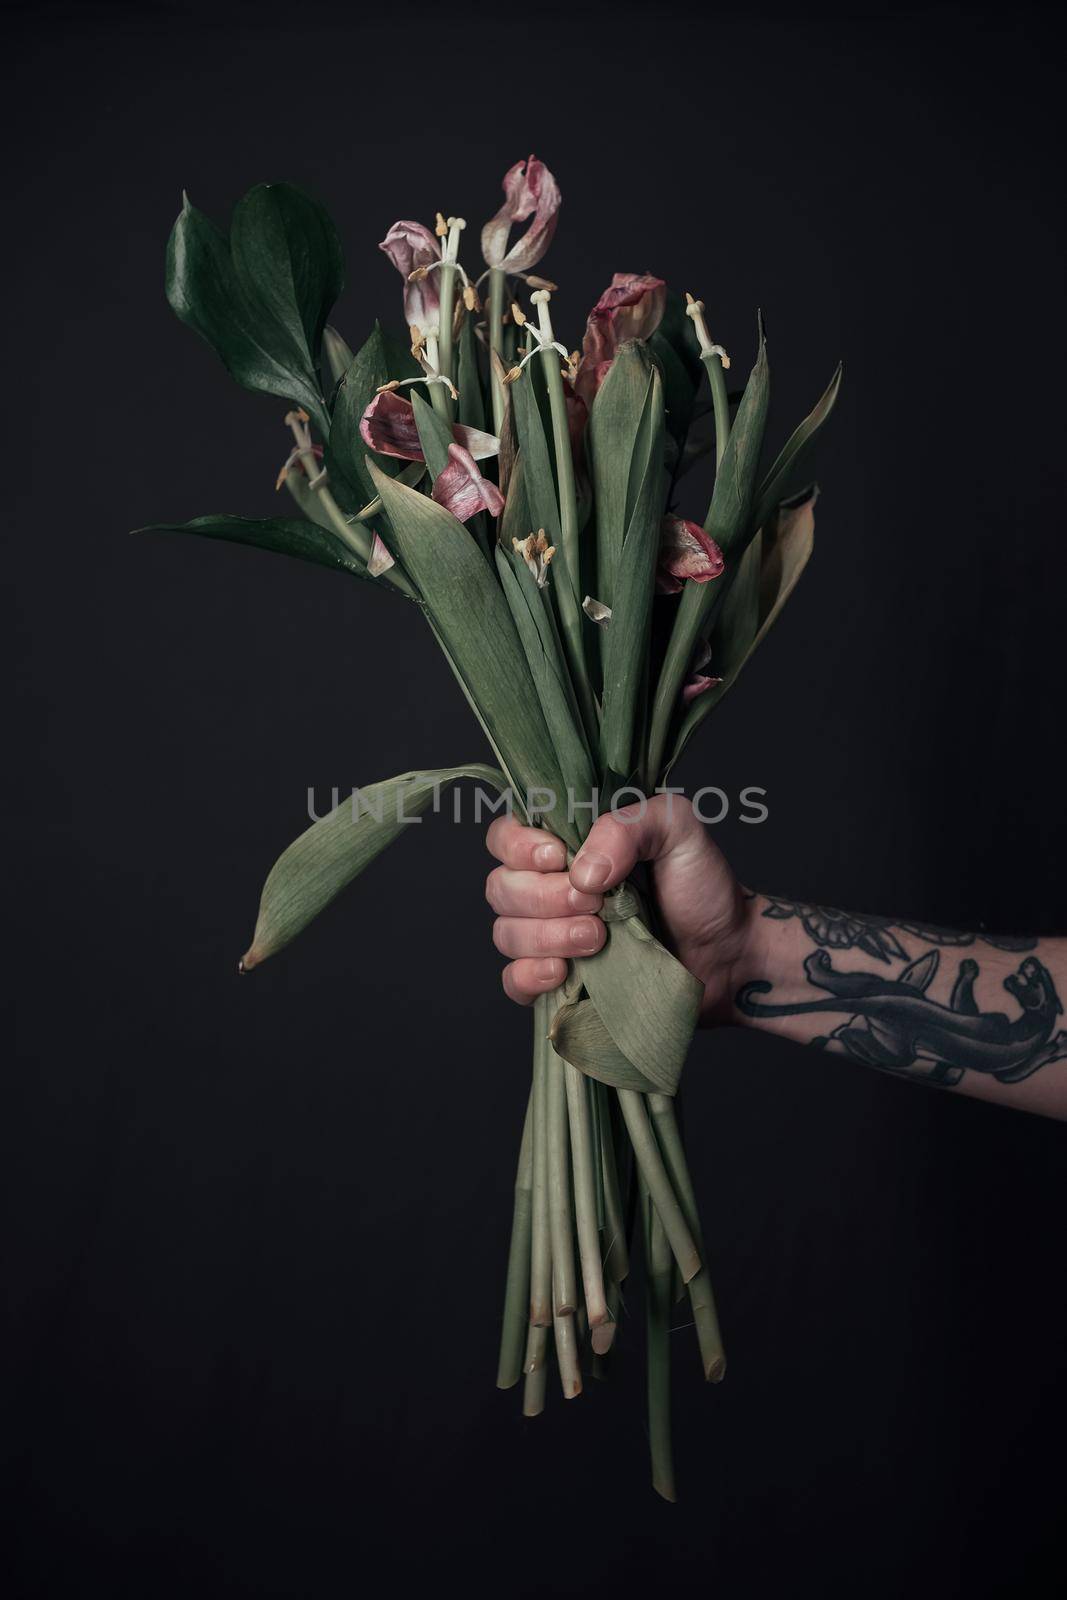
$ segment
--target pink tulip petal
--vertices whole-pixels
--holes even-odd
[[[709,689],[719,684],[723,681],[721,677],[706,676],[697,674],[690,678],[682,688],[682,702],[687,705]]]
[[[393,391],[386,391],[375,396],[365,411],[360,423],[360,434],[366,444],[377,453],[411,461],[421,461],[425,459],[411,402]],[[476,459],[486,459],[499,453],[499,441],[495,436],[456,423],[452,429],[455,439]]]
[[[657,576],[657,588],[660,593],[677,593],[685,580],[702,583],[721,576],[726,563],[717,544],[698,524],[668,515],[662,521]]]
[[[395,565],[395,561],[379,535],[375,533],[370,556],[367,566],[368,576],[377,577]]]
[[[506,198],[503,206],[482,230],[482,252],[487,265],[513,273],[527,272],[541,259],[549,247],[557,225],[561,196],[556,180],[544,164],[531,155],[527,162],[519,161],[506,173],[503,183]],[[508,249],[508,237],[513,224],[533,216],[533,220],[524,234]]]
[[[404,296],[405,318],[409,327],[416,326],[425,334],[436,334],[439,330],[439,274],[435,271],[414,282],[408,282],[411,271],[440,260],[440,241],[429,228],[417,222],[401,221],[393,225],[379,247],[387,255],[404,279]]]
[[[486,510],[495,518],[500,516],[504,507],[504,499],[497,487],[482,477],[471,453],[459,444],[451,444],[448,450],[449,463],[438,476],[432,489],[432,498],[455,516],[459,521],[465,522],[482,510]]]

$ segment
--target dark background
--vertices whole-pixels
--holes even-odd
[[[698,1038],[687,1074],[687,1119],[731,1363],[724,1387],[703,1388],[690,1333],[677,1334],[676,1431],[682,1501],[667,1507],[647,1487],[639,1319],[626,1331],[617,1379],[531,1423],[492,1385],[513,1164],[526,1088],[529,1022],[502,998],[481,890],[488,863],[478,830],[427,818],[292,948],[247,982],[234,976],[266,869],[305,822],[306,792],[484,756],[479,734],[418,615],[390,596],[278,557],[125,530],[211,511],[273,512],[283,405],[244,394],[163,302],[162,250],[184,186],[219,221],[253,181],[290,178],[329,203],[346,244],[349,283],[336,319],[354,344],[377,314],[399,319],[399,280],[374,246],[395,218],[464,212],[470,261],[507,165],[535,148],[560,178],[565,210],[545,269],[562,286],[554,307],[571,343],[612,270],[652,270],[700,294],[743,375],[760,303],[770,324],[775,447],[844,357],[847,383],[821,459],[817,555],[783,622],[684,763],[687,785],[766,786],[771,819],[759,829],[729,819],[715,834],[748,881],[800,897],[1003,931],[1062,932],[1063,504],[1062,87],[1050,15],[1039,10],[711,8],[545,5],[533,9],[273,6],[32,7],[9,17],[8,379],[6,574],[17,606],[17,757],[7,777],[19,1046],[6,1125],[9,1513],[23,1594],[316,1596],[454,1586],[469,1594],[688,1593],[1039,1596],[1061,1585],[1064,1421],[1063,1130],[734,1031]]]

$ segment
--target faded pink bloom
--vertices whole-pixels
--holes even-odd
[[[497,486],[482,477],[471,453],[460,444],[451,444],[448,449],[449,463],[437,477],[432,490],[432,499],[449,511],[461,522],[465,522],[484,508],[496,519],[504,510],[504,499]]]
[[[674,516],[667,516],[662,521],[655,589],[662,594],[674,594],[680,592],[686,580],[703,583],[720,576],[724,570],[725,563],[721,550],[700,525]]]
[[[417,326],[423,334],[436,335],[439,331],[439,273],[434,271],[413,282],[408,281],[413,270],[432,265],[441,258],[441,243],[432,231],[422,224],[411,221],[399,221],[394,223],[379,247],[403,276],[405,319],[409,327]]]
[[[685,683],[682,690],[682,702],[687,705],[707,690],[721,683],[723,678],[694,674]]]
[[[666,287],[664,280],[645,274],[616,273],[609,288],[604,291],[588,317],[575,388],[590,406],[620,345],[628,340],[650,338],[661,322],[665,307]]]
[[[544,164],[531,155],[527,162],[519,161],[507,173],[503,181],[505,201],[498,213],[483,227],[481,239],[483,257],[488,266],[500,268],[509,273],[526,273],[544,256],[552,240],[557,223],[561,197],[556,180]],[[524,234],[508,250],[508,239],[512,225],[533,216],[533,220]]]
[[[425,459],[411,402],[390,389],[376,395],[366,409],[360,423],[360,434],[366,444],[377,453],[411,461],[421,461]],[[499,453],[499,441],[495,436],[455,423],[452,428],[454,439],[476,459],[484,459]]]

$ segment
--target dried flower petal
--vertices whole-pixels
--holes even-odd
[[[438,476],[432,490],[432,499],[452,513],[458,520],[465,522],[480,511],[486,510],[495,518],[500,516],[504,507],[504,499],[496,485],[483,478],[471,453],[461,445],[451,444],[448,450],[449,463]]]
[[[498,213],[484,226],[481,237],[482,253],[486,264],[513,274],[527,272],[541,259],[549,247],[557,225],[561,196],[554,177],[544,164],[531,155],[527,162],[520,161],[509,170],[503,181],[505,201]],[[508,249],[509,233],[514,223],[523,221],[532,216],[533,220],[524,234]]]
[[[598,625],[606,625],[612,618],[612,609],[589,595],[583,599],[582,608],[587,617]]]
[[[657,593],[666,594],[678,593],[686,580],[702,583],[721,576],[726,564],[719,547],[700,525],[674,516],[666,516],[662,523],[656,582]]]
[[[695,674],[687,680],[682,689],[682,702],[687,705],[709,689],[719,684],[723,681],[721,677],[717,677]]]
[[[421,461],[425,459],[411,402],[393,391],[384,391],[375,396],[365,411],[360,423],[360,434],[367,446],[380,454],[411,461]],[[456,423],[452,429],[455,440],[476,459],[486,459],[499,453],[499,441],[495,436]]]
[[[390,553],[378,534],[375,532],[370,556],[367,566],[368,576],[377,577],[395,565],[395,560]]]

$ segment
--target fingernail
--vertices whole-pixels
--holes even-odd
[[[569,909],[576,912],[583,912],[594,913],[599,911],[603,904],[603,896],[596,893],[588,893],[573,887],[568,890],[567,900]]]
[[[539,961],[536,974],[538,981],[548,984],[555,984],[557,977],[557,968],[553,959],[549,958]]]
[[[591,953],[597,949],[599,944],[599,932],[597,927],[590,919],[584,919],[570,924],[569,935],[570,942],[577,950],[587,953]]]
[[[542,870],[561,870],[565,864],[565,852],[562,844],[557,841],[535,846],[532,859],[535,866]]]
[[[606,856],[595,853],[581,853],[576,858],[571,868],[571,879],[579,888],[595,890],[605,886],[611,874],[611,862]]]

